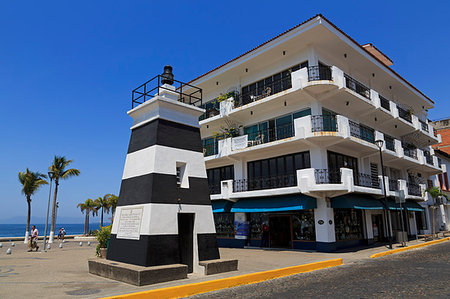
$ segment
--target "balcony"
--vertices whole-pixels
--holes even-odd
[[[403,147],[403,149],[404,155],[408,157],[413,159],[418,160],[417,149],[415,149]]]
[[[412,124],[412,116],[410,112],[398,106],[397,106],[399,117],[404,120]]]
[[[430,152],[428,151],[424,151],[424,155],[426,163],[430,165],[434,165],[433,157],[432,157]]]
[[[380,95],[379,96],[380,102],[380,106],[388,111],[390,111],[390,104],[389,100],[388,100]]]
[[[398,180],[390,179],[388,180],[389,186],[389,191],[390,191],[394,192],[399,190],[399,185]]]
[[[328,80],[332,80],[332,72],[331,67],[327,66],[319,65],[321,66],[309,66],[308,69],[308,81],[313,81]]]
[[[378,177],[379,176],[373,176],[369,174],[359,173],[357,173],[354,178],[354,184],[357,186],[365,187],[370,188],[381,189],[380,180]]]
[[[341,182],[341,171],[339,170],[331,170],[331,171],[327,169],[314,169],[315,179],[316,184],[340,184]]]
[[[295,174],[287,174],[289,175],[276,176],[255,178],[249,179],[241,179],[233,180],[233,192],[237,193],[240,192],[254,191],[258,190],[275,189],[288,187],[292,187],[297,185],[297,178]]]
[[[338,128],[337,123],[337,119],[335,115],[313,115],[315,116],[311,116],[311,124],[312,132],[337,132]]]
[[[419,121],[421,125],[421,130],[427,132],[429,132],[428,124],[425,122],[421,120],[419,120]]]
[[[288,124],[276,126],[276,127],[258,131],[247,134],[248,146],[249,147],[265,143],[267,143],[292,137],[294,136],[294,128],[293,123],[288,123]]]
[[[374,129],[371,128],[357,123],[353,121],[349,120],[350,132],[351,136],[361,139],[374,144],[375,142],[374,133]]]
[[[366,98],[366,99],[370,100],[370,89],[360,82],[358,81],[346,74],[344,74],[346,85],[347,88]]]
[[[418,196],[421,197],[422,195],[421,188],[419,184],[412,182],[406,182],[408,193],[408,195]]]

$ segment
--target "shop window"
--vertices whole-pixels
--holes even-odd
[[[311,210],[306,210],[292,215],[293,235],[293,240],[300,240],[315,241],[315,237],[314,216],[314,212]]]
[[[253,239],[261,239],[262,237],[262,224],[265,222],[269,223],[268,222],[268,213],[250,213],[250,238]]]
[[[234,238],[234,213],[214,213],[214,219],[217,237],[228,238]]]
[[[363,239],[363,232],[362,211],[353,209],[334,209],[334,213],[335,229],[336,240],[359,240]]]

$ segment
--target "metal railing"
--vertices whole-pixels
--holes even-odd
[[[385,134],[384,137],[386,148],[387,149],[393,151],[395,151],[395,147],[394,138],[390,136]]]
[[[294,123],[288,123],[286,124],[277,126],[274,128],[270,128],[257,131],[253,132],[247,134],[248,138],[248,147],[256,145],[275,141],[284,139],[289,138],[294,136]]]
[[[407,186],[408,192],[409,195],[418,196],[422,196],[421,191],[420,185],[417,184],[413,182],[407,182]]]
[[[331,67],[329,66],[308,66],[308,81],[328,80],[332,80],[332,74]]]
[[[393,179],[389,179],[389,191],[398,191],[399,189],[399,185],[398,180]]]
[[[403,148],[404,150],[404,155],[417,160],[418,158],[417,153],[417,149]]]
[[[370,174],[358,173],[355,175],[354,176],[354,184],[357,186],[372,188],[381,189],[380,182],[379,178],[371,175]]]
[[[242,93],[237,96],[234,100],[234,106],[235,108],[257,101],[274,94],[278,93],[287,89],[291,88],[292,86],[291,76],[282,78],[263,85],[263,86],[256,89],[247,93]]]
[[[433,126],[433,134],[436,138],[437,136],[437,131]]]
[[[217,100],[213,100],[209,102],[201,105],[199,107],[204,109],[206,110],[204,114],[203,114],[199,117],[199,121],[215,116],[220,114],[220,104]]]
[[[312,127],[312,132],[337,132],[338,128],[337,121],[337,119],[335,115],[313,115],[312,117],[311,115]]]
[[[221,184],[219,183],[220,184],[215,184],[209,185],[209,190],[210,194],[221,194]]]
[[[233,180],[233,192],[241,192],[259,190],[279,188],[297,186],[297,179],[296,174],[289,174],[287,175],[283,175],[267,177],[263,177],[247,179],[243,179]]]
[[[173,92],[178,95],[178,101],[196,106],[202,106],[202,89],[197,87],[177,80],[172,80],[174,81],[173,86],[176,88],[173,90],[165,87],[161,82],[161,81],[166,78],[161,75],[157,75],[133,90],[132,93],[132,108],[143,103],[148,100],[152,99],[155,95],[159,95],[161,91],[165,90]]]
[[[425,122],[421,120],[418,121],[421,123],[421,129],[426,132],[429,132],[428,124]]]
[[[218,143],[215,139],[213,143],[203,144],[203,153],[205,157],[215,155],[218,153]]]
[[[412,123],[412,116],[410,112],[398,106],[397,105],[399,116],[399,117],[410,123]]]
[[[380,103],[381,107],[389,111],[390,111],[390,105],[389,100],[388,100],[380,95],[379,94]]]
[[[428,151],[424,151],[424,156],[426,160],[426,163],[432,165],[433,165],[433,157],[432,157],[430,152]]]
[[[371,128],[357,123],[353,121],[349,120],[350,132],[351,136],[367,141],[371,143],[375,143],[375,138],[374,129]]]
[[[316,184],[340,184],[341,182],[341,171],[339,170],[318,169],[315,169],[315,176]]]
[[[354,91],[360,95],[370,100],[370,89],[360,82],[351,77],[346,74],[344,74],[344,76],[346,80],[346,87]]]

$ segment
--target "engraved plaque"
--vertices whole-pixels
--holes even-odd
[[[139,240],[140,236],[140,232],[141,222],[143,212],[143,208],[127,208],[122,210],[119,218],[117,238],[120,239],[128,239]]]

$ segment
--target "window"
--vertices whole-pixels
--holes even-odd
[[[186,163],[182,162],[176,162],[176,172],[177,186],[183,188],[189,188],[189,182],[188,177],[186,173]]]
[[[208,182],[210,190],[210,194],[220,194],[221,192],[221,181],[228,180],[233,180],[234,178],[234,167],[235,166],[231,165],[230,166],[226,166],[217,168],[209,169],[207,171]]]
[[[363,239],[363,229],[362,214],[362,210],[348,209],[334,209],[334,213],[335,229],[336,240],[359,240]]]
[[[217,238],[218,237],[233,238],[234,236],[234,213],[213,213],[216,231]]]

